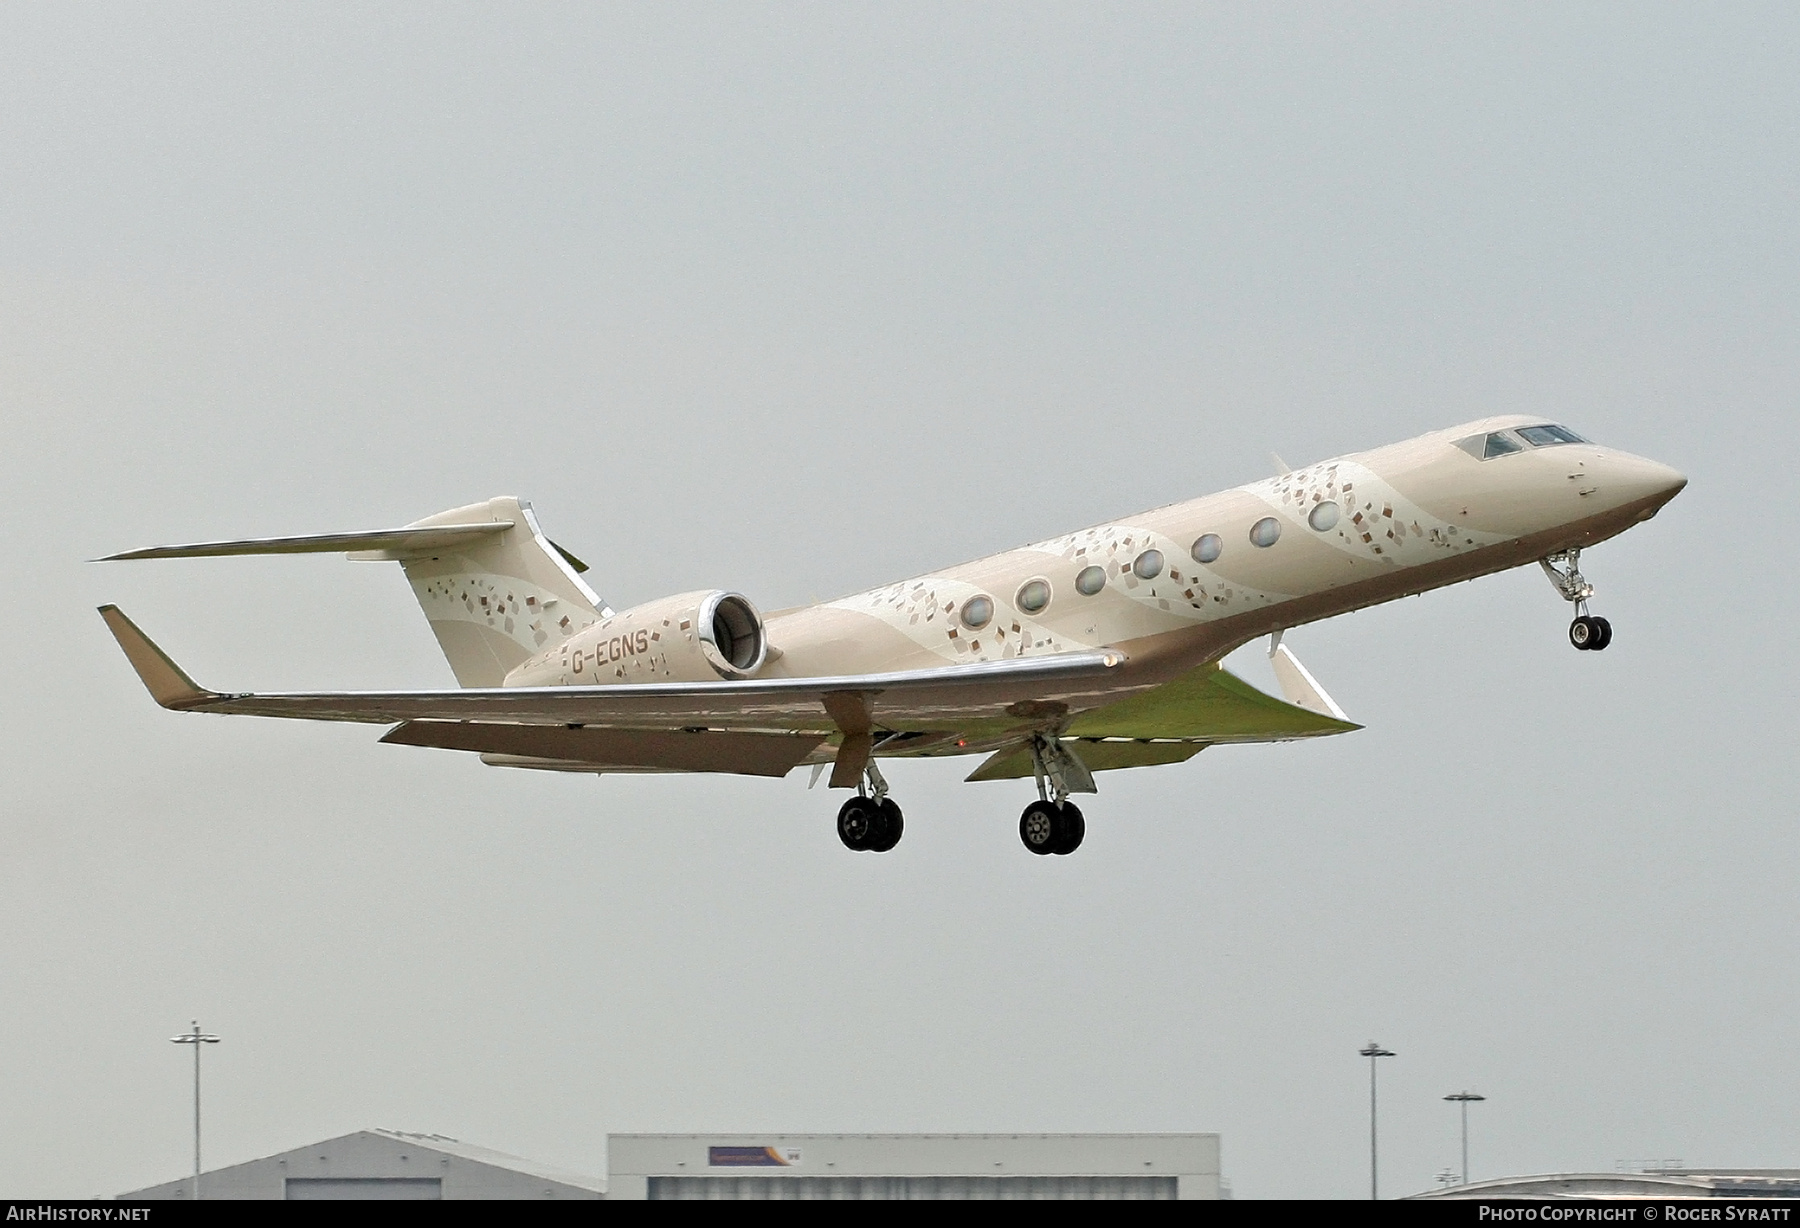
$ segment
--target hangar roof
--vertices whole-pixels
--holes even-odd
[[[202,1173],[201,1197],[249,1199],[293,1197],[290,1182],[313,1187],[329,1182],[429,1184],[432,1197],[591,1198],[604,1196],[606,1182],[602,1178],[575,1173],[441,1135],[381,1129],[360,1131]],[[120,1195],[126,1200],[191,1199],[192,1176]]]
[[[605,1191],[604,1179],[552,1167],[538,1162],[437,1134],[407,1132],[375,1128],[367,1133],[411,1144],[416,1147],[475,1161],[495,1167],[599,1192]]]

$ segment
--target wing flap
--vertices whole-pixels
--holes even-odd
[[[1063,744],[1091,772],[1184,762],[1211,744],[1203,741],[1162,741],[1088,738],[1084,739],[1064,739]],[[1029,744],[1019,743],[996,751],[965,779],[970,782],[1001,780],[1032,777],[1035,770]]]
[[[498,753],[481,753],[480,758],[482,763],[488,766],[570,773],[603,774],[607,770],[595,764],[571,760],[548,759],[526,756],[517,756]],[[616,772],[622,769],[609,769]]]
[[[783,777],[824,740],[824,735],[677,730],[672,731],[626,730],[476,722],[410,721],[398,725],[381,738],[383,743],[477,752],[517,760],[541,760],[576,765],[555,770],[714,772]]]

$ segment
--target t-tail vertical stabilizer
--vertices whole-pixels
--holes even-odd
[[[414,530],[488,524],[508,525],[498,533],[470,538],[426,552],[410,549],[360,552],[349,557],[399,560],[460,685],[467,687],[499,687],[509,672],[532,656],[588,626],[612,611],[578,576],[583,565],[545,538],[529,504],[508,495],[436,514],[408,526]]]
[[[497,688],[520,663],[612,613],[578,575],[587,566],[545,538],[529,505],[510,495],[436,514],[399,529],[152,547],[108,556],[109,561],[345,551],[350,559],[399,561],[460,686]]]

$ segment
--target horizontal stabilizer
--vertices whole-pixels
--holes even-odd
[[[106,556],[96,561],[124,561],[183,558],[349,552],[385,552],[396,557],[422,554],[472,542],[513,528],[512,521],[491,521],[482,523],[398,528],[378,531],[263,538],[151,547]]]

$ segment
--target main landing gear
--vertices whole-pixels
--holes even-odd
[[[1578,650],[1603,651],[1612,641],[1612,627],[1607,619],[1589,614],[1587,603],[1596,591],[1579,570],[1580,548],[1575,548],[1548,556],[1540,561],[1540,566],[1563,598],[1576,606],[1577,616],[1569,627],[1569,641]]]
[[[838,834],[846,847],[854,851],[886,852],[894,848],[902,837],[904,826],[902,811],[888,796],[888,786],[872,759],[864,770],[864,782],[858,786],[857,795],[851,798],[841,807],[837,819]]]
[[[1054,803],[1048,800],[1040,800],[1028,805],[1020,819],[1020,837],[1026,848],[1034,854],[1043,855],[1072,853],[1081,844],[1085,834],[1085,822],[1081,811],[1071,802]]]
[[[1040,734],[1033,737],[1031,747],[1039,800],[1026,807],[1021,817],[1019,828],[1021,841],[1030,852],[1040,855],[1065,855],[1077,850],[1085,835],[1085,821],[1079,808],[1067,799],[1071,789],[1094,792],[1091,774],[1058,740]]]
[[[1021,842],[1036,855],[1065,855],[1073,852],[1084,842],[1085,822],[1081,810],[1067,798],[1072,791],[1095,792],[1091,772],[1057,738],[1034,734],[1030,745],[1039,796],[1022,814],[1019,827]],[[902,811],[888,796],[889,787],[872,758],[865,767],[855,795],[844,803],[837,816],[837,830],[843,845],[854,851],[888,852],[900,842],[904,828]]]

